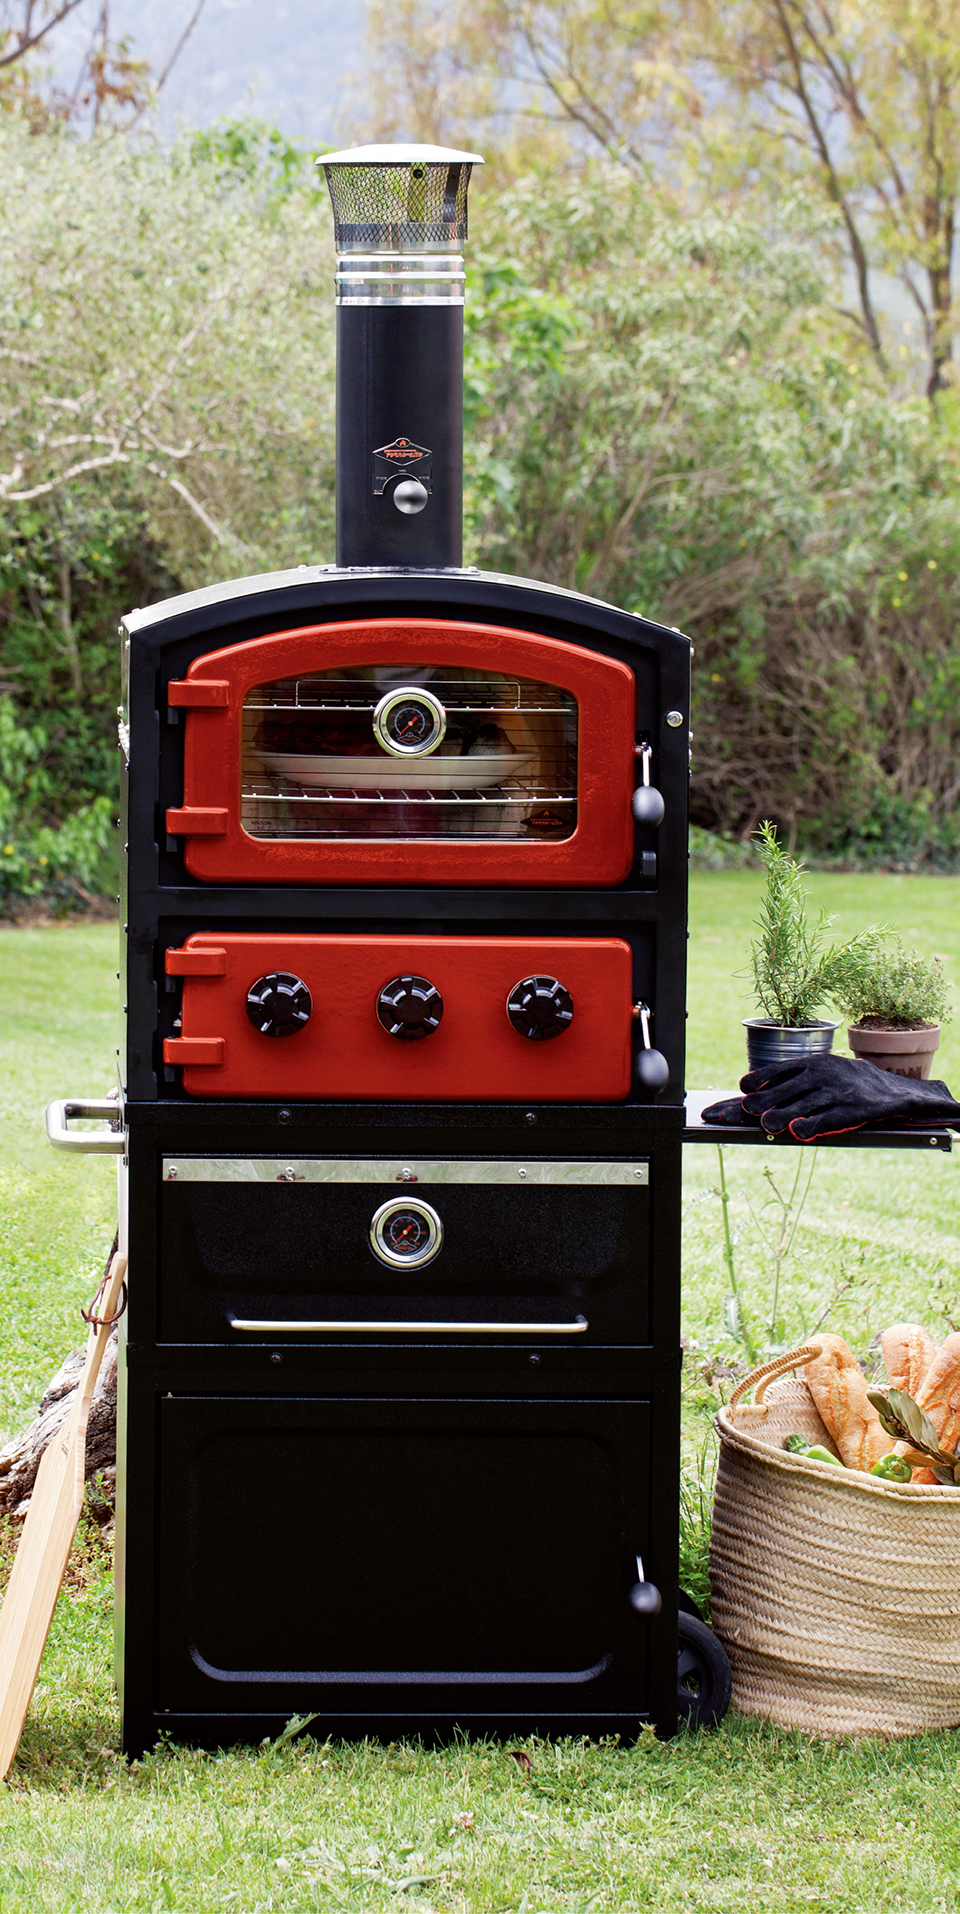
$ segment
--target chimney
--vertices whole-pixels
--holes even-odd
[[[467,236],[467,191],[473,165],[483,163],[481,156],[424,145],[367,146],[321,157],[334,209],[337,256],[337,564],[348,567],[447,568],[462,565],[462,393],[464,265],[461,248]]]

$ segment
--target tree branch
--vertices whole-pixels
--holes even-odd
[[[10,65],[22,58],[37,45],[65,18],[80,4],[83,0],[64,0],[59,9],[37,32],[22,40],[13,52],[0,54],[0,68]]]

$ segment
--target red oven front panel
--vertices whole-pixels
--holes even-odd
[[[168,685],[169,705],[185,712],[184,802],[167,813],[167,832],[185,840],[185,865],[195,877],[211,882],[328,885],[380,884],[610,886],[621,882],[632,866],[634,835],[630,804],[635,782],[635,679],[621,662],[541,635],[466,622],[389,618],[288,631],[220,650],[194,661],[185,679]],[[412,686],[406,706],[394,694]]]
[[[615,1101],[627,1095],[631,1078],[632,966],[630,947],[620,939],[228,935],[199,934],[166,955],[166,974],[183,978],[181,1034],[164,1042],[164,1062],[182,1067],[184,1090],[196,1096],[425,1101]],[[277,974],[289,980],[282,987],[287,1034],[266,1032]],[[426,1034],[397,1036],[408,1003],[422,1008]],[[525,1009],[531,994],[516,988],[534,978],[558,984],[554,993],[543,982],[532,1013]],[[554,1020],[555,1034],[543,1036],[537,1017]],[[404,980],[418,980],[412,992]]]

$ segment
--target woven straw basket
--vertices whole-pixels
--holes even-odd
[[[757,1369],[743,1381],[717,1419],[720,1447],[710,1561],[713,1625],[731,1660],[734,1702],[742,1712],[824,1735],[882,1733],[893,1737],[960,1725],[960,1488],[898,1485],[784,1452],[782,1439],[794,1429],[836,1452],[802,1379],[776,1380],[820,1352],[815,1341]],[[752,1388],[753,1403],[741,1402]]]

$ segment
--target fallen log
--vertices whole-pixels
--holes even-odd
[[[45,1450],[66,1421],[75,1402],[84,1362],[84,1350],[70,1353],[44,1390],[34,1422],[0,1451],[0,1515],[20,1522],[26,1515],[39,1466]],[[93,1397],[87,1429],[84,1472],[89,1510],[102,1525],[112,1519],[114,1510],[116,1467],[117,1335],[114,1328],[106,1346]]]

